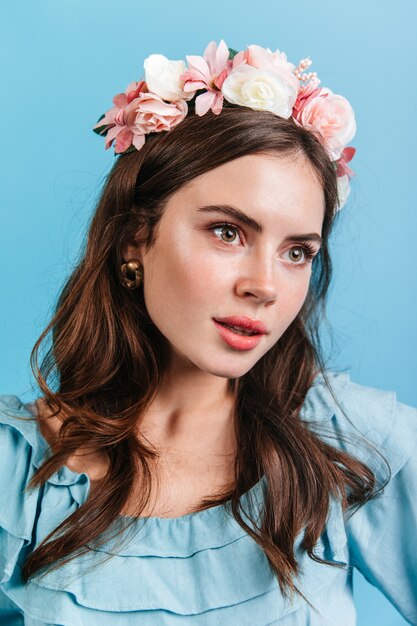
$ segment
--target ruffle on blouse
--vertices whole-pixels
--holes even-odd
[[[306,604],[298,595],[290,602],[284,599],[263,552],[256,543],[237,523],[231,515],[229,507],[218,506],[177,518],[150,518],[134,520],[121,549],[116,538],[38,579],[22,584],[21,567],[28,553],[50,532],[87,499],[90,485],[87,474],[78,474],[64,466],[41,487],[24,493],[24,489],[49,450],[34,420],[20,420],[15,417],[30,417],[29,411],[16,396],[1,396],[0,401],[0,435],[1,439],[0,474],[2,485],[0,496],[0,588],[36,625],[85,626],[125,625],[137,623],[151,625],[196,624],[207,626],[236,623],[237,615],[240,626],[260,625],[260,615],[270,625]],[[348,560],[344,514],[338,500],[332,500],[326,528],[315,549],[317,556],[347,566]],[[313,604],[323,589],[335,583],[337,577],[346,577],[346,572],[338,568],[317,563],[300,551],[301,533],[294,544],[303,575],[296,585]],[[314,419],[329,423],[337,419],[338,409],[326,388],[318,381],[310,390],[303,409],[303,419]],[[264,477],[241,498],[245,508],[251,498],[261,512],[266,481]],[[392,418],[388,402],[383,402],[385,418],[380,430],[390,431]],[[332,377],[337,394],[343,391],[349,381],[346,375]],[[130,518],[120,517],[113,527],[125,524]],[[365,422],[369,427],[369,405]]]
[[[395,476],[413,452],[417,442],[416,409],[398,401],[396,392],[377,389],[352,382],[348,374],[328,372],[329,380],[333,394],[324,383],[321,375],[317,377],[316,381],[309,391],[301,411],[301,418],[312,425],[314,430],[317,424],[320,437],[332,445],[348,452],[370,465],[381,479],[386,476],[386,469],[375,450],[379,450],[389,463],[392,478]],[[365,446],[366,441],[372,446]]]

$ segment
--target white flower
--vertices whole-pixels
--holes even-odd
[[[153,93],[168,101],[174,102],[181,99],[185,99],[185,95],[182,91],[180,77],[186,68],[185,62],[181,60],[177,61],[170,60],[162,54],[152,54],[144,60],[145,79],[148,89]]]
[[[296,99],[298,86],[297,79],[288,72],[276,70],[263,70],[247,65],[242,65],[231,71],[229,75],[224,82],[221,89],[225,99],[231,103],[248,107],[253,109],[270,111],[281,117],[288,119],[292,113],[292,109]]]
[[[345,175],[337,177],[337,185],[339,197],[339,203],[336,208],[336,212],[337,211],[341,210],[346,203],[350,193],[350,184],[348,175]]]

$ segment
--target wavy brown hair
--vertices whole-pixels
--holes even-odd
[[[142,289],[130,291],[121,284],[122,251],[128,244],[153,247],[159,223],[169,196],[195,177],[231,160],[249,154],[304,156],[321,182],[325,200],[322,249],[314,260],[309,292],[303,308],[275,345],[241,378],[228,380],[229,391],[234,393],[237,449],[234,488],[203,500],[195,511],[230,501],[234,517],[262,548],[284,594],[298,591],[293,580],[300,570],[294,552],[294,539],[305,528],[302,546],[311,558],[325,563],[312,550],[324,529],[331,495],[341,498],[343,509],[360,505],[375,494],[375,474],[359,460],[325,442],[300,417],[300,408],[318,372],[324,375],[318,329],[331,276],[328,242],[338,199],[335,168],[317,137],[291,120],[233,105],[224,107],[221,114],[189,115],[173,130],[149,135],[142,149],[119,156],[107,178],[78,264],[62,289],[53,318],[36,343],[31,354],[31,365],[47,407],[63,422],[48,459],[38,469],[29,486],[40,486],[77,451],[85,449],[106,455],[109,470],[90,493],[88,499],[39,544],[28,557],[23,568],[24,579],[55,568],[88,550],[92,542],[99,544],[132,495],[133,486],[138,480],[141,487],[136,516],[140,516],[149,500],[151,489],[151,463],[158,455],[138,433],[138,421],[156,394],[167,363],[166,341],[148,316]],[[250,525],[239,498],[265,475],[267,479],[264,514],[260,523],[253,518]],[[38,366],[40,348],[50,338],[49,346]]]

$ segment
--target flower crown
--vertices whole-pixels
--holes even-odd
[[[152,54],[144,61],[144,79],[129,84],[124,93],[117,94],[113,99],[114,106],[100,117],[93,130],[106,138],[105,146],[107,150],[115,141],[115,153],[119,154],[142,149],[147,134],[171,130],[184,119],[189,110],[187,102],[193,101],[195,114],[203,116],[210,110],[216,115],[220,114],[225,100],[232,104],[270,112],[286,119],[292,117],[297,124],[315,133],[327,151],[336,169],[339,194],[339,210],[345,203],[350,191],[350,179],[354,174],[347,164],[355,155],[355,148],[347,145],[355,135],[356,125],[353,109],[347,99],[325,87],[319,87],[320,82],[315,71],[306,73],[312,62],[309,58],[302,59],[297,67],[288,61],[285,53],[278,50],[274,52],[256,45],[249,45],[245,51],[237,51],[229,48],[222,39],[217,47],[215,40],[209,43],[202,56],[186,56],[188,67],[183,60],[170,60],[162,54]]]

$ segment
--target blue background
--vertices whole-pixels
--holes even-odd
[[[113,163],[113,151],[104,151],[104,141],[90,130],[100,115],[111,106],[111,97],[142,76],[143,61],[150,53],[162,53],[172,59],[184,59],[186,54],[202,54],[208,41],[224,39],[229,46],[240,50],[252,43],[285,51],[293,63],[309,55],[324,85],[348,98],[356,111],[358,131],[352,143],[358,151],[351,165],[356,172],[352,193],[333,238],[335,277],[330,299],[329,318],[334,330],[334,345],[329,365],[349,369],[355,382],[397,391],[400,400],[417,406],[416,370],[417,334],[414,315],[417,296],[416,265],[416,234],[417,224],[415,194],[416,87],[414,78],[417,42],[415,34],[416,8],[415,1],[353,0],[338,3],[332,0],[285,2],[264,0],[161,1],[40,0],[23,2],[18,0],[1,6],[2,37],[0,43],[2,106],[1,140],[2,144],[0,196],[1,309],[0,393],[15,393],[26,400],[34,399],[28,362],[30,350],[49,318],[57,292],[76,261],[86,225],[104,177]],[[359,626],[399,626],[406,623],[381,595],[356,574],[356,596]]]

